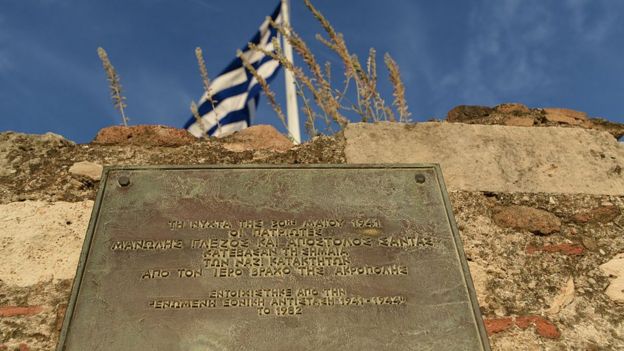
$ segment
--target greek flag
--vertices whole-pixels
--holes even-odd
[[[193,115],[183,127],[198,138],[204,135],[217,136],[224,136],[245,128],[251,124],[259,98],[261,87],[253,75],[244,67],[240,58],[236,58],[210,84],[214,105],[209,101],[206,92],[200,100],[198,110],[203,122],[199,124]],[[258,51],[251,51],[246,45],[242,50],[244,56],[268,83],[278,74],[279,62]],[[250,42],[262,47],[269,51],[273,51],[272,39],[278,35],[277,30],[271,27],[267,18],[262,24],[256,34]],[[282,23],[281,3],[270,17],[277,23]]]

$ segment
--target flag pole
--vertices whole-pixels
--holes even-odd
[[[287,109],[287,117],[288,131],[295,144],[301,143],[301,137],[299,121],[296,90],[294,78],[292,72],[284,68],[285,76],[285,85]],[[290,8],[289,0],[281,0],[283,21],[287,32],[290,25]],[[292,47],[286,38],[282,38],[283,42],[284,54],[289,61],[294,63]]]

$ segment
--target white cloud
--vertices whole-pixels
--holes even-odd
[[[580,39],[588,43],[599,43],[606,39],[611,30],[617,23],[617,15],[622,8],[621,4],[613,1],[579,0],[566,0],[563,5],[569,12],[575,33]]]
[[[191,116],[189,105],[192,100],[197,101],[198,96],[191,96],[190,90],[180,79],[179,75],[174,72],[156,72],[153,68],[147,67],[141,67],[132,71],[132,77],[128,77],[133,85],[127,87],[127,97],[130,102],[129,107],[130,117],[134,118],[133,123],[158,123],[176,126],[180,126],[186,122],[186,118]],[[199,81],[196,86],[196,95],[200,93],[201,89],[201,85]]]
[[[446,84],[457,84],[463,88],[459,98],[468,102],[491,104],[501,103],[505,96],[516,95],[538,88],[548,87],[550,81],[548,73],[551,64],[541,49],[554,40],[555,30],[552,24],[552,13],[537,1],[504,0],[495,2],[483,2],[473,8],[469,16],[467,43],[463,58],[463,65],[446,76],[443,80]]]
[[[13,65],[11,60],[10,59],[6,50],[0,49],[0,73],[3,73],[11,69],[12,69]]]
[[[221,12],[223,6],[222,5],[218,5],[218,2],[214,3],[209,0],[191,0],[191,1],[200,6],[208,10],[219,12]]]
[[[395,51],[391,51],[390,54],[400,64],[401,76],[406,85],[414,84],[417,80],[416,84],[429,87],[437,84],[438,78],[435,67],[437,63],[427,49],[428,43],[431,39],[428,34],[427,27],[427,20],[423,15],[422,4],[410,1],[403,5],[401,12],[393,23],[397,34],[387,39],[393,41],[389,43],[389,47],[398,49]],[[380,59],[382,58],[383,53],[379,53]],[[425,78],[425,82],[417,81]]]
[[[4,15],[0,14],[0,73],[4,73],[13,67],[12,60],[10,59],[8,49],[7,50],[6,45],[8,38],[7,30],[6,28]]]
[[[32,37],[21,35],[17,32],[13,32],[12,39],[7,47],[11,60],[3,64],[14,68],[13,74],[3,75],[6,80],[1,83],[5,86],[10,86],[12,91],[21,97],[34,100],[40,89],[29,85],[28,79],[24,80],[24,76],[33,77],[24,68],[34,66],[38,72],[45,72],[46,78],[43,82],[49,85],[53,84],[60,87],[72,85],[80,87],[82,93],[80,98],[90,99],[90,105],[96,109],[89,111],[85,111],[85,115],[92,114],[104,114],[112,105],[109,100],[106,80],[103,73],[98,65],[89,65],[81,61],[80,57],[73,56],[62,50],[48,46],[44,43]],[[0,49],[0,67],[3,67],[2,54]],[[93,55],[96,62],[97,56]]]
[[[624,6],[619,2],[596,0],[568,0],[558,3],[546,2],[539,0],[502,0],[494,2],[482,0],[472,8],[468,15],[467,40],[462,64],[441,79],[441,86],[452,89],[462,89],[459,98],[467,103],[496,104],[512,98],[529,96],[537,91],[546,92],[553,87],[558,79],[556,72],[561,68],[573,62],[574,58],[571,53],[577,52],[594,51],[601,48],[612,33],[617,23],[617,16]],[[575,43],[573,47],[561,45],[562,40]]]

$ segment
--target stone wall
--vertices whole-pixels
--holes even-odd
[[[148,127],[115,128],[101,132],[93,143],[78,145],[55,134],[31,135],[9,132],[0,133],[0,350],[55,350],[72,284],[103,166],[111,165],[287,163],[344,163],[344,142],[341,138],[319,137],[306,145],[295,146],[271,127],[257,126],[222,140],[189,138],[178,130],[156,126]]]
[[[56,344],[80,250],[99,180],[98,172],[103,165],[124,164],[319,163],[433,162],[441,164],[450,190],[450,196],[493,350],[595,350],[624,348],[624,256],[623,178],[616,169],[624,161],[622,148],[609,134],[572,128],[532,128],[435,123],[412,125],[389,124],[351,125],[341,134],[331,137],[320,137],[299,147],[276,141],[277,135],[267,129],[251,128],[239,135],[221,140],[194,140],[183,137],[172,143],[177,134],[167,135],[167,130],[125,130],[109,132],[96,143],[77,145],[56,135],[27,135],[7,132],[0,135],[0,350],[53,350]],[[493,168],[496,162],[506,167]]]

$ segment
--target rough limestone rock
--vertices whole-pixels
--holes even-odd
[[[494,209],[493,221],[497,224],[503,227],[519,230],[525,230],[537,234],[548,235],[560,231],[561,225],[560,219],[554,215],[546,211],[525,206],[510,206],[506,207],[498,207]]]
[[[608,132],[618,139],[624,136],[624,124],[612,122],[602,118],[589,118],[586,113],[569,109],[561,108],[529,108],[523,104],[515,103],[506,103],[494,107],[480,106],[460,105],[450,110],[447,114],[446,121],[454,123],[479,124],[486,125],[501,125],[531,127],[532,126],[553,126],[574,127],[599,130]]]
[[[24,351],[55,350],[67,305],[67,300],[72,283],[71,279],[63,280],[47,280],[28,287],[23,287],[8,285],[0,281],[0,351]]]
[[[556,315],[560,313],[561,309],[566,307],[571,304],[574,300],[575,292],[575,287],[573,278],[569,278],[565,285],[561,288],[559,294],[554,297],[550,304],[550,308],[546,312],[551,315]]]
[[[230,151],[239,152],[251,150],[267,150],[271,151],[284,152],[290,149],[295,145],[285,136],[272,126],[268,125],[256,125],[242,130],[222,139],[225,148]]]
[[[533,126],[535,123],[534,119],[531,117],[524,117],[510,116],[505,119],[504,124],[508,126],[529,127]]]
[[[69,168],[75,163],[87,160],[103,165],[199,165],[203,164],[288,163],[295,164],[344,163],[344,139],[339,136],[334,137],[320,136],[305,144],[295,146],[286,151],[257,150],[231,151],[225,148],[226,143],[222,138],[194,139],[192,144],[175,147],[125,144],[119,145],[84,144],[78,145],[68,141],[60,143],[41,142],[42,136],[5,132],[0,132],[0,150],[5,149],[9,150],[5,158],[0,158],[0,163],[4,164],[6,168],[16,170],[9,176],[0,176],[0,204],[27,200],[50,201],[78,201],[95,198],[98,182],[84,177],[76,177],[69,172]]]
[[[100,181],[101,177],[103,166],[97,163],[86,161],[82,161],[73,164],[69,169],[69,173],[74,175],[86,177],[90,179],[96,181]]]
[[[64,202],[49,203],[33,201],[18,202],[0,205],[0,249],[2,260],[0,267],[0,280],[7,284],[21,286],[27,286],[49,280],[72,279],[75,273],[80,252],[93,205],[93,200],[72,203]]]
[[[483,106],[460,105],[455,107],[448,112],[446,117],[447,121],[457,123],[468,123],[471,121],[476,121],[490,116],[494,112],[494,108]]]
[[[486,295],[487,287],[487,272],[485,268],[475,262],[468,262],[468,264],[472,281],[475,288],[475,292],[480,303],[481,304],[485,304]]]
[[[174,147],[136,144],[105,145],[93,144],[76,145],[57,136],[28,135],[8,132],[0,133],[0,161],[15,172],[0,177],[0,350],[51,350],[55,348],[69,296],[77,261],[70,262],[71,256],[79,253],[92,204],[99,182],[68,172],[73,164],[87,160],[103,165],[154,164],[346,163],[345,150],[358,145],[358,153],[376,155],[381,160],[404,160],[408,162],[422,161],[422,149],[442,161],[447,183],[451,180],[447,169],[456,168],[455,177],[449,195],[478,297],[479,304],[493,350],[624,350],[624,303],[616,301],[605,292],[621,275],[607,273],[600,267],[624,252],[624,215],[624,195],[617,191],[592,193],[592,189],[606,189],[604,169],[613,166],[612,176],[617,177],[620,159],[609,135],[577,128],[552,128],[489,126],[455,124],[459,129],[441,129],[436,135],[431,125],[374,124],[364,128],[349,126],[344,134],[320,137],[282,152],[253,149],[238,151],[227,150],[227,141],[217,138],[195,140],[191,144]],[[495,209],[515,206],[541,209],[561,219],[560,230],[548,235],[535,235],[525,230],[511,230],[497,225],[494,219]],[[521,106],[500,106],[499,116],[527,118],[526,110]],[[481,179],[482,190],[467,187],[475,178]],[[486,159],[500,167],[473,165]],[[561,193],[562,186],[575,191]],[[351,148],[349,161],[356,159]],[[467,153],[460,148],[471,145]],[[564,170],[550,169],[553,164]],[[549,168],[554,179],[545,173]]]
[[[55,150],[75,146],[75,144],[59,135],[52,133],[47,133],[42,135],[15,133],[17,132],[4,132],[0,134],[0,177],[10,177],[19,172],[20,168],[36,168],[47,162],[46,157],[56,157]],[[40,152],[40,157],[27,158],[24,154],[24,150],[19,146],[27,140],[30,149]]]
[[[494,109],[496,112],[504,114],[521,115],[529,114],[533,111],[526,106],[522,104],[518,103],[504,103],[506,104],[501,104],[496,106]]]
[[[134,126],[113,126],[104,128],[99,131],[93,141],[94,144],[111,145],[133,145],[156,146],[162,146],[171,147],[191,144],[195,142],[196,138],[189,133],[185,129],[181,129],[158,125],[138,125]]]
[[[624,124],[613,122],[599,117],[589,119],[592,123],[594,129],[607,131],[611,134],[617,139],[624,137]]]
[[[448,187],[453,190],[515,192],[578,193],[624,195],[624,177],[620,174],[624,163],[624,147],[607,133],[577,128],[532,128],[431,122],[415,124],[404,124],[383,122],[378,124],[359,123],[347,125],[344,133],[346,140],[345,154],[348,163],[440,163]]]
[[[594,208],[609,199],[622,209],[622,197],[575,194],[510,193],[451,191],[449,195],[477,292],[479,303],[493,350],[608,350],[624,348],[624,325],[621,317],[624,313],[624,304],[615,303],[604,292],[609,283],[608,277],[598,267],[618,252],[623,252],[624,238],[618,226],[623,223],[577,223],[562,220],[561,230],[548,236],[508,230],[497,225],[492,218],[496,207],[522,206],[543,209],[562,218],[570,218],[575,211]],[[594,243],[590,249],[580,242],[586,238]]]
[[[611,299],[620,303],[624,303],[624,253],[620,253],[609,261],[600,266],[600,268],[603,272],[609,276],[611,282],[605,292]]]
[[[583,211],[574,215],[573,220],[578,223],[586,223],[590,222],[597,223],[608,223],[613,221],[620,215],[620,211],[618,207],[611,203],[607,203],[605,204],[601,204],[601,206],[593,208],[587,211]]]
[[[543,111],[536,109],[530,109],[525,105],[517,103],[506,103],[494,107],[478,106],[461,105],[454,108],[447,113],[447,121],[454,123],[481,124],[497,124],[513,126],[523,126],[527,127],[532,126],[543,118]]]
[[[569,109],[559,108],[544,108],[543,110],[545,114],[545,119],[550,122],[566,124],[576,126],[581,126],[587,128],[591,128],[592,124],[588,117],[586,113]]]

